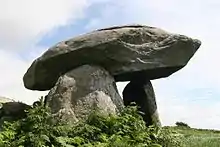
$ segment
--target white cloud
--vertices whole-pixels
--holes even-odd
[[[166,88],[162,90],[157,87],[156,86],[157,96],[157,102],[159,107],[159,111],[161,119],[164,125],[174,125],[176,121],[182,121],[188,123],[191,127],[215,129],[219,129],[220,122],[219,121],[220,111],[218,111],[220,104],[218,100],[212,100],[210,101],[209,97],[205,97],[201,98],[196,95],[189,97],[185,97],[175,92],[171,93],[164,91]],[[196,99],[198,100],[193,100]]]
[[[23,80],[22,82],[23,75],[26,71],[29,65],[29,64],[23,61],[17,56],[13,54],[7,52],[3,50],[0,50],[0,70],[1,68],[0,76],[0,95],[3,96],[14,99],[14,100],[19,101],[25,102],[32,105],[33,101],[40,99],[40,96],[45,96],[46,92],[42,92],[32,91],[25,89],[23,85]]]
[[[79,0],[81,1],[75,0],[21,0],[17,1],[11,0],[0,0],[0,11],[1,9],[0,18],[0,45],[4,50],[12,49],[17,50],[22,47],[28,43],[32,44],[43,35],[48,32],[61,26],[67,25],[74,22],[78,18],[83,17],[83,13],[85,8],[87,8],[88,4],[86,0]]]
[[[42,38],[42,36],[51,31],[61,26],[69,25],[73,23],[78,19],[84,17],[84,11],[90,4],[85,0],[21,0],[17,1],[11,0],[0,0],[0,56],[0,95],[15,99],[21,101],[31,104],[34,100],[38,100],[39,96],[45,95],[45,92],[30,91],[24,88],[22,79],[24,74],[31,63],[35,58],[41,54],[43,50],[48,49],[42,47],[36,46],[38,40]],[[21,55],[23,53],[22,50],[27,49],[29,50],[25,50],[25,55]],[[22,60],[21,56],[24,58]]]
[[[218,110],[220,105],[220,101],[213,102],[213,99],[218,98],[220,89],[220,71],[218,67],[220,50],[218,50],[218,43],[220,36],[220,17],[218,17],[220,4],[219,0],[211,0],[207,1],[203,0],[147,0],[123,0],[119,1],[103,0],[21,0],[17,1],[9,0],[0,0],[0,70],[0,95],[31,103],[44,93],[25,90],[22,81],[22,77],[33,59],[40,55],[43,50],[48,47],[40,47],[36,46],[37,41],[45,34],[61,26],[65,26],[73,23],[79,18],[84,17],[84,12],[91,4],[106,3],[100,10],[100,15],[90,19],[87,26],[85,26],[88,30],[117,24],[138,23],[159,27],[171,32],[179,33],[200,39],[202,42],[202,46],[186,67],[168,78],[153,81],[157,98],[162,121],[164,125],[168,125],[173,124],[177,121],[185,121],[191,125],[196,127],[211,128],[216,128],[220,129],[220,115]],[[27,61],[23,61],[15,52],[28,47],[32,47],[29,49]],[[121,93],[125,83],[118,84]],[[201,90],[205,96],[200,97]],[[193,92],[193,96],[187,97]]]

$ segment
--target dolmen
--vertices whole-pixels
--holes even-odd
[[[122,26],[117,26],[96,30],[86,34],[67,40],[58,43],[49,49],[41,56],[35,60],[33,62],[23,77],[24,85],[27,89],[40,91],[49,90],[46,101],[51,108],[54,115],[64,120],[71,121],[76,121],[86,119],[93,109],[106,114],[116,114],[120,112],[124,106],[127,106],[134,102],[138,105],[143,118],[147,125],[161,125],[157,110],[157,106],[154,91],[151,82],[151,80],[167,77],[186,66],[189,61],[201,45],[200,41],[183,35],[170,33],[158,28],[141,25],[126,25]],[[116,86],[116,82],[129,81],[123,92],[123,99],[119,94]]]

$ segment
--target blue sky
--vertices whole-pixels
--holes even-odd
[[[0,70],[0,95],[31,104],[33,101],[38,99],[40,95],[44,95],[48,92],[31,91],[24,88],[22,81],[22,77],[33,60],[38,57],[51,46],[61,41],[90,31],[95,29],[113,25],[130,24],[135,23],[158,27],[170,32],[182,34],[202,40],[202,45],[186,67],[169,77],[152,81],[157,98],[158,107],[163,125],[172,125],[177,121],[184,121],[194,127],[220,129],[220,83],[219,56],[220,52],[218,44],[220,36],[220,17],[216,14],[220,14],[220,2],[217,0],[165,0],[119,0],[54,0],[0,0]],[[126,83],[117,83],[120,93],[122,91]]]

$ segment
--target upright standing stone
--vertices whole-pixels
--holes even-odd
[[[93,110],[97,110],[105,114],[115,114],[123,108],[123,103],[122,99],[117,91],[116,84],[113,77],[104,69],[100,67],[96,66],[85,65],[72,70],[65,74],[59,78],[56,84],[50,91],[47,97],[47,102],[51,108],[54,115],[64,120],[68,120],[68,121],[72,122],[80,120],[85,120],[88,116]]]
[[[127,106],[131,104],[131,102],[135,102],[139,108],[138,110],[142,112],[142,114],[141,114],[144,120],[148,126],[151,125],[155,124],[155,125],[159,126],[161,125],[158,114],[157,110],[157,106],[154,92],[151,82],[145,78],[140,76],[141,77],[136,77],[132,79],[130,83],[128,83],[123,92],[123,98],[125,106]]]

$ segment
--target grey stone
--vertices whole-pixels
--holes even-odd
[[[114,79],[106,70],[102,68],[97,66],[84,65],[68,72],[59,78],[54,87],[52,88],[47,96],[46,103],[51,109],[54,116],[59,118],[63,120],[67,120],[67,122],[76,122],[79,120],[85,120],[88,116],[94,110],[99,111],[104,114],[117,114],[123,107],[123,101],[118,93]]]
[[[7,102],[6,104],[5,102],[0,110],[1,112],[0,117],[3,116],[8,116],[17,118],[18,117],[24,117],[25,115],[25,110],[27,110],[31,108],[32,108],[32,107],[26,104],[19,102]]]
[[[73,69],[86,64],[91,64],[98,65],[105,68],[112,75],[113,75],[116,81],[129,81],[133,77],[143,73],[151,80],[154,79],[166,77],[184,67],[200,46],[201,42],[198,40],[182,35],[170,33],[167,32],[158,28],[139,25],[131,25],[129,26],[121,26],[103,29],[94,31],[59,43],[49,49],[40,57],[35,60],[25,74],[23,78],[24,84],[26,88],[34,90],[48,90],[53,87],[60,76]]]
[[[14,102],[14,100],[12,99],[0,96],[0,108],[2,108],[3,104],[9,102]]]
[[[0,132],[2,129],[2,124],[6,121],[13,121],[26,117],[26,113],[25,110],[27,110],[31,108],[32,108],[32,107],[26,104],[20,102],[10,101],[11,102],[6,102],[2,104],[2,106],[0,110]]]
[[[141,77],[136,77],[132,79],[130,83],[127,84],[123,92],[123,98],[125,106],[127,106],[131,104],[133,102],[135,102],[137,106],[139,106],[138,110],[140,111],[143,118],[146,123],[147,126],[152,125],[162,126],[161,125],[157,109],[157,106],[154,92],[153,87],[150,81],[144,77],[139,76]]]

